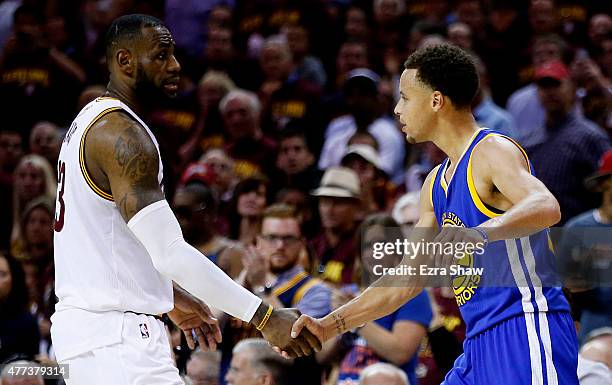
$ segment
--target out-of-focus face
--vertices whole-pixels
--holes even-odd
[[[612,16],[605,14],[595,14],[591,19],[589,23],[589,28],[588,32],[590,41],[596,44],[600,43],[604,36],[612,30]]]
[[[187,241],[192,241],[197,238],[197,234],[198,230],[203,224],[202,212],[198,210],[201,207],[196,200],[193,194],[180,189],[175,193],[172,209],[178,221],[182,231]]]
[[[0,304],[4,302],[9,295],[12,289],[12,273],[9,266],[8,262],[4,256],[0,255]]]
[[[453,24],[448,27],[448,37],[451,42],[456,45],[464,49],[472,49],[472,33],[470,28],[467,24],[458,22]]]
[[[261,216],[266,205],[266,189],[265,185],[259,185],[256,190],[244,193],[238,197],[237,206],[237,210],[239,215],[243,217],[259,217]]]
[[[558,14],[553,2],[550,0],[532,0],[528,11],[529,21],[532,28],[537,34],[550,33],[554,32],[558,23]]]
[[[213,367],[210,363],[196,357],[189,360],[186,367],[186,371],[187,375],[191,380],[194,385],[218,385],[218,370]],[[215,371],[217,374],[215,377]]]
[[[560,48],[557,44],[550,42],[543,42],[534,45],[533,50],[532,59],[534,67],[538,67],[549,61],[562,60],[562,53]]]
[[[356,7],[352,7],[348,9],[346,14],[345,31],[346,35],[357,39],[361,39],[365,38],[368,34],[368,28],[366,16],[365,12],[363,10]]]
[[[280,144],[277,162],[277,167],[288,175],[294,175],[305,170],[308,167],[314,162],[314,158],[308,149],[303,137],[295,136],[297,137],[289,137],[282,140]]]
[[[251,362],[253,358],[252,356],[252,352],[247,349],[233,354],[229,369],[226,375],[225,379],[228,385],[258,385],[258,381],[260,377],[260,373],[256,369],[252,367]]]
[[[257,247],[264,257],[269,258],[270,267],[271,271],[276,274],[286,271],[294,267],[298,260],[302,246],[303,246],[299,222],[294,218],[278,218],[268,217],[263,220],[262,225],[261,233],[257,238]]]
[[[60,143],[57,127],[52,124],[44,122],[42,122],[35,125],[32,130],[30,137],[30,150],[31,152],[42,156],[49,160],[55,159],[58,156]]]
[[[271,44],[262,48],[260,59],[260,66],[267,80],[274,80],[285,81],[291,71],[292,63],[292,57],[288,47],[280,44]]]
[[[406,140],[412,144],[430,140],[432,124],[434,116],[433,103],[433,91],[428,87],[417,79],[417,69],[408,69],[404,70],[400,78],[400,98],[394,110],[402,126],[402,131],[406,136]]]
[[[344,75],[354,69],[368,67],[368,61],[366,48],[363,44],[357,43],[344,43],[341,47],[338,53],[337,62],[338,75]]]
[[[322,227],[334,231],[344,231],[350,229],[354,225],[356,218],[358,201],[353,199],[333,197],[319,197],[319,211]]]
[[[232,31],[228,28],[212,28],[208,34],[208,40],[206,48],[206,57],[210,60],[215,62],[229,59],[232,55],[233,50],[232,39]]]
[[[11,171],[17,164],[23,154],[22,141],[21,137],[18,133],[8,131],[0,133],[0,167],[5,171]]]
[[[376,168],[375,166],[359,156],[349,156],[343,164],[344,166],[353,170],[356,172],[359,178],[362,190],[367,187],[372,186],[373,182],[376,177]]]
[[[482,11],[479,1],[461,1],[457,7],[457,12],[459,20],[466,24],[473,30],[479,30],[483,25],[485,21],[485,17]]]
[[[53,216],[45,209],[40,207],[32,210],[27,219],[24,226],[25,238],[29,244],[40,245],[47,245],[50,249],[53,244]]]
[[[208,111],[212,111],[217,108],[221,99],[225,96],[225,91],[224,87],[214,82],[206,82],[199,85],[198,88],[198,97],[199,103],[202,108],[206,108]]]
[[[213,28],[210,27],[230,27],[232,19],[232,11],[230,7],[221,5],[213,8],[210,14],[208,24],[209,22],[209,30]]]
[[[225,110],[222,114],[226,130],[233,140],[238,140],[253,137],[257,129],[259,116],[243,98],[237,97],[230,100],[227,104]]]
[[[383,25],[392,22],[398,18],[401,14],[401,8],[398,0],[383,0],[378,2],[374,2],[374,16],[377,23]]]
[[[560,81],[544,79],[538,83],[538,94],[542,105],[549,116],[563,116],[568,113],[572,106],[574,98],[574,88],[571,81],[567,79]]]
[[[26,162],[19,165],[15,171],[14,178],[15,176],[14,186],[17,191],[18,196],[25,202],[28,202],[35,198],[44,194],[46,186],[44,176],[42,170],[38,169],[30,162]]]
[[[138,46],[137,77],[135,86],[135,90],[138,95],[146,100],[158,101],[164,95],[167,97],[175,97],[178,93],[179,88],[181,66],[174,55],[175,42],[167,28],[158,25],[158,27],[146,28],[142,28],[142,42]]]
[[[287,28],[286,36],[287,42],[290,49],[294,57],[303,57],[308,54],[309,46],[309,39],[308,34],[305,28],[300,26],[291,26]]]
[[[215,179],[215,183],[224,193],[231,185],[235,176],[233,169],[233,163],[231,159],[221,151],[212,150],[205,155],[202,161],[213,170],[216,177]]]

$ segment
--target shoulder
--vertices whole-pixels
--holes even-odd
[[[565,224],[564,228],[572,228],[586,226],[592,226],[596,225],[593,215],[594,210],[590,210],[572,218]]]
[[[511,94],[508,100],[507,105],[509,107],[519,102],[524,100],[526,98],[530,98],[535,95],[537,97],[537,89],[534,84],[530,84],[517,90]]]
[[[102,149],[107,148],[116,151],[128,152],[141,151],[148,154],[158,154],[154,143],[142,125],[134,119],[126,112],[120,110],[106,114],[94,123],[88,136],[88,142],[97,149]]]
[[[493,164],[500,166],[506,161],[512,160],[524,162],[525,158],[523,152],[517,143],[505,137],[498,134],[492,134],[485,137],[475,146],[470,156],[474,162],[480,163]]]

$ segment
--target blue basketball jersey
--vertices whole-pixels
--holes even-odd
[[[453,276],[452,284],[457,302],[467,327],[466,336],[470,338],[509,318],[523,314],[551,311],[569,311],[569,306],[562,293],[555,272],[555,261],[548,228],[527,237],[491,242],[481,254],[467,254],[455,263],[465,267],[482,268],[482,275],[471,275]],[[475,133],[460,159],[450,180],[446,181],[445,174],[450,162],[448,158],[437,167],[430,189],[430,197],[439,227],[450,226],[476,227],[486,221],[504,213],[485,204],[478,196],[472,177],[472,155],[474,150],[482,140],[490,136],[497,136],[505,138],[515,144],[524,155],[533,176],[533,169],[524,150],[510,138],[490,129],[481,129]]]

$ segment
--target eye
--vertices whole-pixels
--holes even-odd
[[[165,60],[167,56],[167,53],[163,52],[159,54],[158,54],[156,58],[160,60]]]

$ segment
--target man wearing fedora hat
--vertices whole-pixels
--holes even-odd
[[[353,268],[355,253],[355,239],[359,211],[361,203],[361,190],[358,176],[353,170],[343,167],[331,167],[325,172],[318,188],[310,193],[318,199],[318,205],[322,228],[320,233],[312,240],[311,245],[315,253],[317,269],[323,279],[333,284],[352,284]]]

